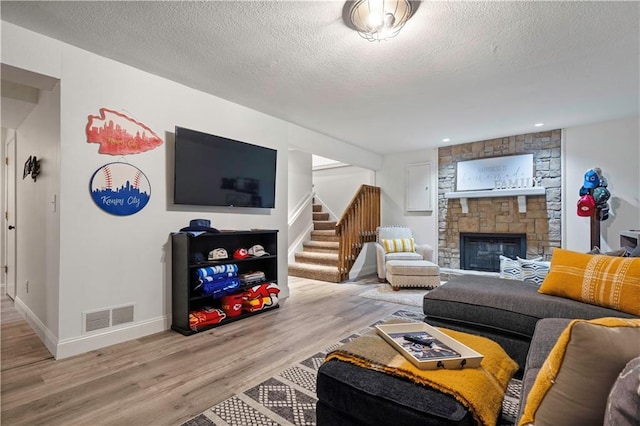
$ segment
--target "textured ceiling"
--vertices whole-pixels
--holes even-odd
[[[398,36],[388,41],[371,43],[361,38],[342,21],[344,2],[313,1],[105,2],[22,2],[2,1],[0,12],[3,20],[317,131],[382,154],[577,125],[640,114],[640,2],[423,2]],[[533,128],[535,122],[546,123],[543,127]]]

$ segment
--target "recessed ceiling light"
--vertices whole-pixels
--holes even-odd
[[[544,125],[544,123],[535,123],[534,126],[536,127],[540,127]]]
[[[451,140],[448,138],[446,138],[441,141],[445,142],[449,142]]]

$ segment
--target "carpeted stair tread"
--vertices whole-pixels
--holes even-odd
[[[303,242],[303,251],[294,254],[295,262],[289,265],[289,275],[317,280],[337,283],[340,282],[340,275],[338,271],[338,262],[339,240],[335,230],[336,222],[329,220],[330,214],[323,211],[323,205],[313,203],[313,222],[314,228],[311,232],[311,242]]]
[[[310,263],[318,265],[326,265],[333,266],[337,268],[338,264],[338,253],[330,253],[308,252],[303,251],[295,254],[295,261],[299,263]]]
[[[337,252],[339,249],[339,242],[335,241],[311,241],[303,243],[303,247],[304,251],[309,252]]]
[[[291,276],[306,278],[323,281],[338,283],[339,282],[339,274],[337,268],[328,266],[298,263],[289,264],[288,273]]]
[[[323,221],[313,220],[314,230],[335,230],[335,229],[337,222],[335,221]]]
[[[335,230],[312,230],[311,233],[311,239],[314,241],[337,242],[339,242],[339,237],[336,235]]]
[[[313,221],[328,221],[330,216],[329,213],[325,212],[313,212]]]

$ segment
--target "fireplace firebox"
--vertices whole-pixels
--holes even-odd
[[[525,258],[527,249],[526,244],[526,234],[518,234],[510,233],[506,234],[492,233],[460,233],[460,267],[464,270],[471,270],[493,272],[500,272],[500,255],[514,259],[517,257]]]

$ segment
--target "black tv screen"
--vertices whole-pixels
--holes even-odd
[[[174,192],[174,204],[268,208],[274,208],[275,202],[276,166],[277,154],[276,150],[176,126],[175,131]]]

